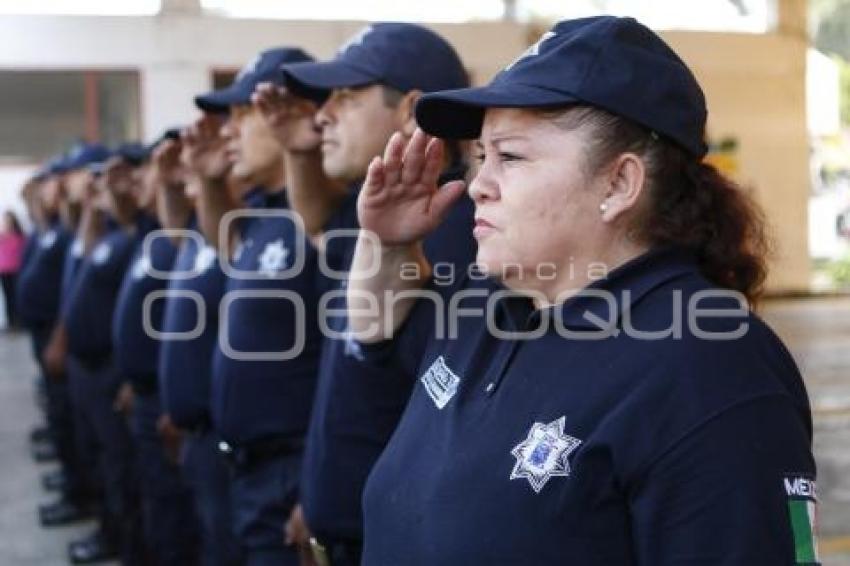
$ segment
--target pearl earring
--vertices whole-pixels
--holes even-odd
[[[609,206],[607,202],[604,202],[599,205],[599,207],[600,213],[604,214],[608,210]]]

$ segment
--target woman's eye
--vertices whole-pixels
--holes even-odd
[[[521,160],[521,157],[515,154],[510,153],[506,152],[500,152],[499,155],[500,160],[504,162],[517,161]]]
[[[484,153],[476,153],[472,155],[473,162],[474,161],[480,164],[484,162],[485,158],[485,157]]]

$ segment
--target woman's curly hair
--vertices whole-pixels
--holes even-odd
[[[673,142],[630,120],[591,106],[574,105],[544,110],[544,114],[565,129],[588,129],[587,168],[589,173],[596,173],[622,153],[631,152],[641,157],[645,165],[649,197],[631,227],[630,234],[653,247],[674,246],[688,249],[694,253],[704,276],[719,287],[740,291],[753,306],[761,296],[767,272],[767,261],[772,248],[762,210],[745,191],[711,165],[690,154]]]

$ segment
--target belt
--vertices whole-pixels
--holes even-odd
[[[232,446],[224,441],[219,442],[218,449],[236,470],[243,471],[277,457],[303,452],[304,446],[304,439],[284,436],[273,436],[254,440],[238,446]]]
[[[156,394],[158,391],[158,379],[156,374],[144,375],[134,376],[130,379],[134,393],[144,396],[148,396]]]
[[[318,566],[332,566],[341,565],[360,564],[362,555],[362,542],[346,541],[337,540],[333,541],[320,540],[315,537],[311,537],[309,542],[313,559]]]
[[[198,421],[187,427],[187,431],[193,435],[198,437],[203,436],[213,429],[209,417],[204,416],[198,420]]]
[[[102,355],[93,355],[89,354],[87,355],[71,354],[76,361],[87,370],[94,371],[101,369],[106,366],[111,362],[111,355],[107,353]]]

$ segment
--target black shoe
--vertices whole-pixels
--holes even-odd
[[[64,498],[53,503],[40,505],[38,511],[41,525],[45,527],[61,526],[88,519],[94,516],[93,511],[87,506],[81,505]]]
[[[43,441],[32,445],[31,451],[33,459],[38,463],[43,463],[55,461],[58,457],[58,452],[56,446],[50,441]]]
[[[40,426],[31,430],[30,435],[30,442],[34,444],[39,443],[45,441],[51,440],[51,434],[48,428],[44,426]]]
[[[118,550],[99,529],[91,535],[83,539],[69,543],[68,549],[69,559],[72,564],[90,564],[112,560],[118,558]]]
[[[42,474],[41,480],[43,488],[48,491],[56,491],[60,492],[66,489],[68,483],[67,478],[63,470],[58,469]]]

